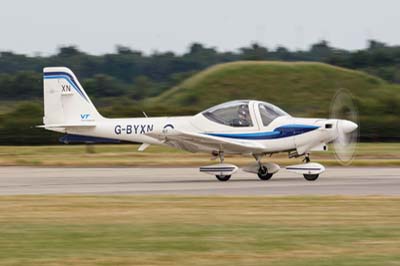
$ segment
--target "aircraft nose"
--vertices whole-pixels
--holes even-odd
[[[340,126],[343,131],[347,134],[347,133],[351,133],[352,132],[358,128],[358,125],[355,123],[351,121],[347,120],[341,120],[340,122]]]

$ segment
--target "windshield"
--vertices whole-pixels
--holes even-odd
[[[202,113],[205,117],[214,122],[225,125],[235,127],[249,127],[253,126],[253,125],[249,110],[249,101],[233,101],[216,106],[209,109]]]
[[[266,126],[268,126],[272,121],[278,117],[283,116],[288,116],[290,115],[279,108],[271,104],[264,102],[259,104],[259,110],[263,125]]]

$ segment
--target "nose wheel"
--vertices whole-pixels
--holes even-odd
[[[303,160],[303,164],[287,166],[286,169],[292,172],[299,173],[297,174],[302,174],[306,181],[314,181],[318,179],[320,173],[324,172],[325,168],[320,164],[316,163],[311,163],[310,160],[310,154],[306,153],[304,158]]]
[[[319,175],[320,174],[303,174],[304,178],[308,181],[314,181],[318,179]],[[310,154],[308,153],[306,153],[305,158],[304,157],[303,162],[307,164],[308,163],[310,163]]]

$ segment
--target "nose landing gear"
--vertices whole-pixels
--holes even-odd
[[[304,178],[308,181],[314,181],[318,179],[319,175],[320,174],[325,171],[325,167],[322,165],[318,163],[314,163],[310,162],[310,154],[306,152],[305,157],[303,160],[303,164],[287,166],[286,169],[287,170],[295,173],[302,174]]]

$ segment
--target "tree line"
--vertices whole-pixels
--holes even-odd
[[[370,39],[366,48],[361,50],[349,51],[332,47],[327,41],[321,41],[310,46],[309,50],[292,51],[282,46],[272,49],[255,43],[235,51],[221,52],[212,47],[207,47],[199,43],[193,43],[185,53],[181,54],[170,52],[156,52],[148,54],[123,46],[117,46],[115,52],[102,55],[91,55],[80,50],[75,46],[60,47],[56,54],[47,56],[36,55],[32,56],[10,52],[0,51],[0,145],[23,144],[43,144],[56,143],[60,135],[39,129],[34,129],[33,125],[41,124],[43,112],[42,99],[42,68],[48,66],[67,66],[75,72],[85,89],[102,113],[107,116],[141,116],[141,100],[157,95],[174,86],[195,73],[215,64],[243,60],[309,61],[328,63],[334,65],[363,71],[381,78],[392,83],[400,83],[400,46],[392,46]],[[385,132],[374,130],[382,134],[372,140],[398,140],[392,132],[398,132],[397,120],[386,121],[397,116],[393,115],[379,122],[393,128]],[[162,115],[167,112],[169,115],[188,114],[195,112],[195,108],[191,106],[187,111],[175,108],[167,110],[158,107],[145,111],[152,115]],[[371,125],[378,127],[379,123],[375,120],[371,120]]]
[[[78,76],[83,85],[89,94],[95,97],[112,97],[125,96],[137,100],[157,95],[177,84],[184,79],[198,71],[215,64],[243,60],[311,61],[328,63],[334,65],[363,71],[394,83],[400,83],[400,46],[391,46],[371,39],[365,49],[354,51],[349,51],[332,47],[325,40],[314,44],[306,51],[292,51],[282,46],[275,49],[270,49],[256,43],[233,52],[219,52],[214,48],[205,46],[199,43],[193,43],[186,53],[180,55],[172,52],[158,52],[148,55],[124,46],[117,46],[114,53],[99,55],[92,55],[81,51],[75,46],[60,47],[56,54],[48,56],[31,56],[9,52],[0,52],[0,90],[2,100],[15,100],[40,98],[42,94],[41,73],[44,66],[66,66],[71,68]]]

